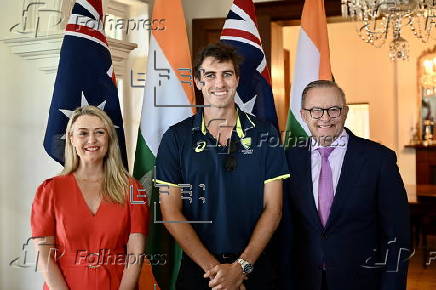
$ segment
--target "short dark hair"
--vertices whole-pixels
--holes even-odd
[[[305,101],[305,99],[310,89],[317,88],[336,88],[339,93],[345,105],[346,105],[346,100],[344,91],[338,86],[336,82],[329,80],[317,80],[309,83],[304,89],[302,93],[301,107],[302,106],[303,108]]]
[[[240,76],[240,69],[239,67],[243,60],[243,58],[237,51],[233,46],[226,44],[222,42],[218,42],[210,44],[202,49],[197,55],[194,61],[194,77],[199,80],[201,77],[200,68],[205,58],[209,57],[213,57],[219,62],[231,61],[234,67],[235,72],[236,76]]]

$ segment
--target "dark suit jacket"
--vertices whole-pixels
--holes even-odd
[[[396,156],[393,151],[375,142],[357,137],[347,129],[349,140],[329,218],[325,227],[321,224],[314,201],[311,171],[311,153],[308,147],[294,147],[287,150],[286,155],[291,176],[285,183],[283,219],[279,230],[281,283],[280,289],[307,290],[319,290],[321,286],[322,272],[324,267],[329,290],[405,290],[408,263],[407,259],[410,255],[410,235],[409,216],[407,196],[396,163]]]

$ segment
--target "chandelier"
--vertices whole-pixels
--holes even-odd
[[[342,16],[358,22],[358,32],[359,36],[363,41],[376,47],[380,47],[384,45],[391,31],[392,33],[392,40],[389,46],[389,56],[393,61],[400,60],[407,60],[409,55],[409,44],[401,35],[402,28],[408,27],[414,35],[424,43],[427,43],[432,33],[432,29],[436,22],[436,0],[342,0]]]

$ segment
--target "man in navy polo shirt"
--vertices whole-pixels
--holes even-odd
[[[156,180],[160,187],[160,203],[163,219],[167,228],[184,250],[181,266],[176,286],[178,290],[189,289],[272,289],[273,285],[272,265],[269,257],[264,250],[280,221],[282,208],[282,179],[289,177],[283,150],[276,144],[279,137],[277,131],[271,124],[259,121],[255,117],[240,110],[236,105],[234,99],[239,79],[239,66],[241,59],[234,48],[221,43],[208,45],[198,56],[194,68],[195,85],[202,91],[206,107],[195,115],[170,127],[164,135],[159,148],[156,163]]]

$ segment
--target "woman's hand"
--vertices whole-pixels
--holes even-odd
[[[50,290],[69,290],[66,283],[64,278],[53,256],[56,252],[55,243],[55,236],[49,236],[45,237],[37,238],[33,239],[38,256],[38,264],[37,266],[39,270],[43,275],[46,283]]]
[[[129,235],[129,239],[127,245],[127,256],[126,263],[129,263],[125,267],[120,285],[119,290],[133,290],[137,289],[137,284],[139,276],[141,271],[145,248],[145,236],[140,233],[134,233]],[[136,258],[131,260],[135,261],[130,263],[130,257],[134,257]]]

